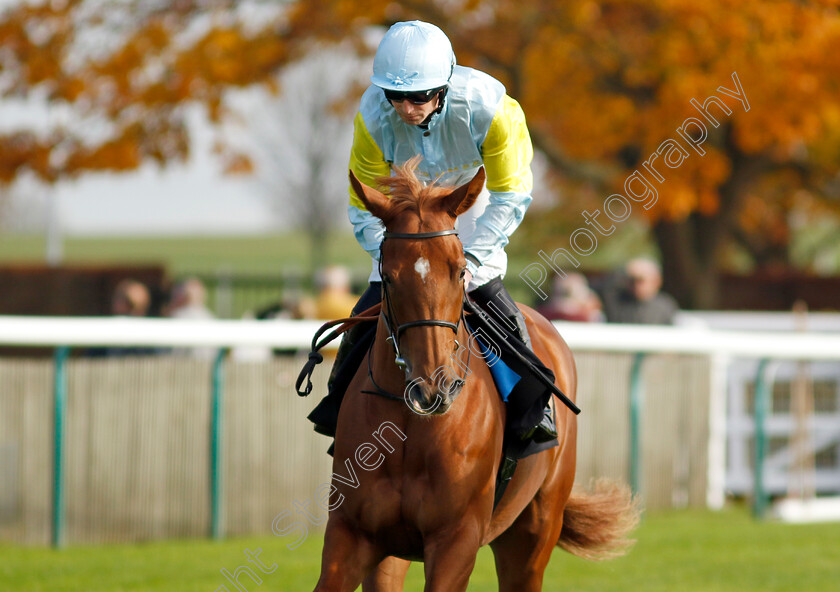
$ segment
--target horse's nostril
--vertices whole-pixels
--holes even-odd
[[[450,401],[456,397],[459,394],[465,383],[463,379],[457,378],[450,378],[441,381],[439,385],[439,391],[446,399]]]
[[[434,393],[427,383],[422,380],[417,379],[407,384],[404,398],[410,409],[416,413],[423,415],[435,413],[444,401],[444,400],[436,390]]]
[[[420,385],[416,383],[412,383],[409,388],[409,395],[410,399],[416,402],[422,402],[423,398],[422,391]]]

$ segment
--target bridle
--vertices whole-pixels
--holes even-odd
[[[498,338],[500,343],[507,339],[500,329],[494,327],[492,319],[477,306],[468,302],[465,285],[460,314],[457,323],[435,319],[425,319],[398,324],[394,318],[391,299],[387,282],[383,281],[384,306],[380,307],[379,314],[384,323],[388,333],[387,340],[392,342],[395,352],[395,362],[401,369],[406,369],[406,363],[400,352],[399,343],[399,335],[408,328],[426,326],[441,326],[450,328],[457,335],[461,322],[465,320],[465,309],[484,321],[484,326],[488,329],[490,338]],[[358,317],[330,321],[315,333],[308,361],[299,375],[295,385],[299,396],[307,396],[312,390],[311,376],[315,366],[324,359],[319,350],[352,325],[362,321],[374,320],[376,316]],[[580,414],[580,409],[554,383],[553,374],[549,376],[530,360],[513,348],[507,352],[529,368],[535,377],[549,389],[575,414]],[[379,271],[382,277],[383,246],[386,239],[425,239],[458,234],[455,229],[418,233],[397,233],[385,232],[380,248]],[[401,397],[392,394],[381,388],[373,378],[372,366],[373,340],[368,350],[368,377],[375,390],[361,391],[396,400],[405,400],[405,396]],[[463,377],[455,380],[452,384],[464,384],[466,378],[470,373],[472,346],[471,342],[467,347],[468,355]],[[342,325],[319,342],[323,332],[339,323]],[[376,314],[373,306],[369,311],[372,316]],[[303,380],[307,380],[307,385],[302,389]],[[456,351],[461,348],[456,339]],[[431,413],[434,409],[426,412]]]
[[[428,239],[452,235],[458,236],[458,232],[455,228],[439,231],[407,233],[384,232],[383,240],[380,245],[379,272],[382,279],[384,305],[381,310],[381,316],[388,334],[386,340],[391,342],[395,353],[395,364],[404,371],[408,364],[402,356],[399,344],[399,338],[405,330],[413,327],[434,326],[439,326],[451,329],[457,337],[459,328],[464,317],[464,306],[462,298],[461,310],[457,322],[435,319],[422,319],[399,324],[393,312],[392,299],[382,270],[384,255],[384,247],[386,239]],[[377,385],[373,378],[369,354],[368,359],[368,374],[377,394],[400,400],[404,397],[398,397],[389,393]],[[468,348],[468,357],[464,377],[458,380],[463,383],[469,373],[469,367],[471,356],[471,348]],[[460,346],[456,338],[455,343],[458,350]],[[466,298],[466,290],[464,285],[464,299]]]
[[[406,361],[401,355],[399,344],[399,339],[404,330],[412,327],[431,326],[440,326],[450,328],[457,335],[463,314],[463,303],[457,323],[453,323],[449,321],[437,319],[423,319],[399,324],[393,314],[392,302],[388,288],[388,284],[384,279],[382,271],[384,243],[388,239],[427,239],[458,234],[457,230],[453,229],[416,233],[399,233],[385,232],[380,246],[379,269],[380,275],[383,279],[383,298],[385,305],[382,310],[383,319],[389,335],[387,340],[391,342],[395,351],[395,363],[402,369],[406,369]]]

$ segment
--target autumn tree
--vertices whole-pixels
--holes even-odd
[[[201,102],[216,121],[224,117],[226,89],[270,82],[288,63],[320,43],[362,39],[369,27],[414,18],[435,22],[449,34],[460,62],[481,68],[501,79],[523,106],[536,147],[545,154],[561,185],[564,201],[581,200],[579,224],[602,242],[611,239],[586,220],[583,210],[597,204],[602,225],[620,223],[607,215],[608,199],[621,194],[633,215],[649,224],[663,258],[668,289],[690,308],[716,305],[719,273],[734,252],[750,266],[791,265],[791,231],[815,220],[838,219],[840,205],[837,176],[840,151],[840,19],[837,1],[725,0],[534,0],[527,2],[508,0],[310,0],[286,3],[224,0],[110,3],[80,0],[11,8],[0,19],[0,92],[5,96],[45,96],[77,114],[65,128],[39,135],[25,130],[0,137],[0,181],[9,181],[28,169],[49,182],[88,171],[132,169],[147,158],[163,163],[185,157],[187,145],[182,106],[189,102]],[[542,249],[570,248],[573,237],[548,236]],[[585,245],[579,244],[578,263],[586,265]],[[646,181],[657,200],[644,197]],[[725,109],[707,99],[715,94]],[[614,218],[622,217],[612,200]]]
[[[101,0],[68,0],[36,4],[22,3],[6,7],[0,16],[0,96],[66,109],[70,114],[45,131],[17,130],[0,135],[0,183],[9,183],[28,172],[49,183],[91,172],[132,170],[148,159],[163,165],[187,158],[189,146],[184,108],[190,103],[204,104],[212,121],[219,121],[224,111],[224,95],[228,89],[270,83],[278,71],[295,56],[292,36],[283,30],[285,2],[214,0],[179,0],[174,2],[135,0],[117,3]]]
[[[563,185],[565,198],[626,193],[625,183],[638,170],[658,194],[648,209],[629,199],[634,214],[649,222],[665,264],[666,286],[687,307],[714,307],[719,293],[718,277],[726,255],[737,250],[756,266],[788,265],[792,217],[810,220],[840,215],[840,193],[837,178],[840,149],[840,60],[835,49],[840,38],[838,2],[658,0],[602,1],[578,0],[521,2],[498,0],[489,2],[367,2],[365,14],[373,23],[415,17],[438,23],[450,35],[461,62],[480,67],[500,78],[524,107],[535,144],[547,156]],[[298,5],[303,13],[333,14],[328,31],[353,19],[353,9],[343,2],[320,1]],[[668,138],[681,142],[685,155],[664,167],[660,155],[658,176],[643,166]],[[715,92],[729,114],[709,103],[709,118],[699,112],[692,99],[702,106]],[[704,129],[690,125],[682,130],[696,140],[707,134],[696,146],[678,133],[690,117],[702,122]],[[750,107],[718,89],[736,90],[735,72]],[[555,237],[551,247],[569,245],[569,237]],[[580,226],[587,229],[584,215],[579,216]],[[641,192],[640,180],[630,185]]]
[[[230,106],[238,125],[229,127],[230,141],[226,142],[227,151],[247,160],[247,171],[255,176],[279,219],[305,231],[310,243],[309,269],[316,270],[326,265],[332,229],[346,222],[348,157],[352,141],[352,121],[356,106],[347,96],[359,94],[364,72],[371,67],[369,63],[362,65],[352,49],[340,46],[317,51],[286,67],[278,82],[281,91],[276,93],[252,93],[244,100]]]

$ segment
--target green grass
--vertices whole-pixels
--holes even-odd
[[[173,279],[190,274],[213,276],[219,273],[278,277],[282,275],[307,275],[311,269],[311,245],[303,232],[290,232],[285,234],[254,236],[123,237],[66,237],[63,246],[63,261],[69,265],[161,265]],[[357,282],[365,280],[370,270],[370,259],[357,243],[350,231],[333,233],[321,251],[323,264],[339,264],[348,266]],[[43,264],[46,249],[43,237],[34,235],[10,235],[0,233],[0,264]],[[509,267],[506,284],[516,299],[529,304],[534,304],[534,293],[518,278],[518,273],[529,264],[539,261],[537,253],[520,244],[518,248],[509,248]],[[237,308],[235,317],[243,312]]]
[[[840,578],[840,524],[794,525],[752,521],[745,510],[732,509],[719,513],[693,511],[647,514],[637,534],[638,542],[633,551],[624,558],[602,563],[589,563],[556,550],[545,577],[545,591],[582,592],[712,592],[837,591]],[[290,540],[268,537],[230,540],[219,543],[204,541],[184,541],[102,547],[78,547],[61,550],[0,546],[0,590],[7,591],[89,591],[212,592],[225,585],[234,590],[219,572],[223,568],[232,571],[247,562],[243,550],[263,549],[260,558],[267,566],[277,563],[275,572],[263,576],[263,586],[255,586],[245,577],[249,590],[307,591],[313,589],[318,576],[322,539],[314,534],[301,546],[292,551],[284,546]],[[471,580],[470,591],[496,591],[491,552],[483,548]],[[406,590],[422,590],[422,565],[413,565]]]
[[[305,271],[310,257],[310,245],[305,235],[299,232],[274,235],[248,236],[138,237],[118,237],[96,238],[69,237],[64,240],[64,261],[68,264],[145,264],[164,265],[172,276],[188,273],[213,273],[222,270],[238,273],[278,273],[285,270]],[[43,263],[45,250],[43,237],[30,235],[5,235],[0,232],[0,263]],[[351,266],[369,268],[369,260],[350,232],[333,234],[323,248],[324,261]]]
[[[311,268],[311,245],[303,232],[290,232],[284,234],[252,236],[126,237],[66,237],[63,245],[64,263],[71,265],[161,265],[173,279],[190,274],[213,276],[220,273],[269,276],[306,275]],[[349,231],[332,234],[323,249],[322,260],[324,264],[341,264],[349,268],[357,282],[365,280],[370,270],[370,260]],[[508,249],[509,263],[505,284],[516,299],[528,304],[535,304],[535,295],[517,275],[530,264],[541,262],[537,254],[540,248],[552,249],[548,244],[533,248],[524,239],[514,241]],[[43,237],[34,235],[10,235],[0,233],[0,264],[43,264],[46,249]],[[631,251],[628,244],[638,241],[636,234],[626,233],[612,242],[586,263],[607,268],[611,262]],[[235,317],[243,312],[237,309]]]
[[[133,237],[82,238],[73,236],[64,241],[64,264],[80,266],[161,266],[171,280],[193,274],[207,278],[210,307],[217,307],[215,279],[231,276],[245,276],[246,280],[234,282],[232,304],[214,311],[220,316],[238,318],[247,311],[253,313],[280,300],[288,287],[296,294],[299,286],[310,290],[313,265],[311,244],[302,232],[275,235],[251,236]],[[343,264],[350,270],[358,291],[370,272],[370,259],[358,245],[350,232],[332,234],[324,245],[319,245],[321,264]],[[45,248],[43,237],[6,235],[0,233],[0,264],[43,265]],[[269,283],[262,282],[257,286],[249,284],[248,277],[267,278]]]

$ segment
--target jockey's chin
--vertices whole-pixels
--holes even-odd
[[[420,125],[437,109],[438,101],[437,97],[430,102],[420,105],[416,105],[407,100],[401,101],[391,101],[392,105],[402,121],[409,125]]]

